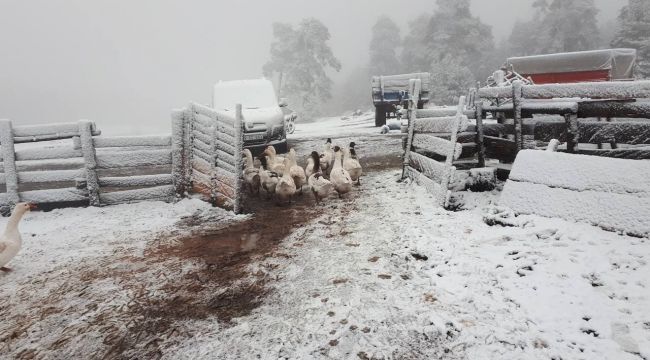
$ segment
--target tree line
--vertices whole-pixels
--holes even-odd
[[[322,104],[329,100],[331,109],[346,110],[370,106],[369,78],[373,75],[386,75],[422,71],[431,72],[433,101],[436,105],[454,103],[458,96],[485,79],[509,57],[616,47],[629,47],[637,49],[639,57],[637,76],[644,78],[650,77],[650,0],[630,0],[620,13],[615,24],[598,25],[598,9],[593,0],[536,0],[533,5],[534,15],[531,20],[517,22],[508,38],[496,44],[491,29],[470,11],[471,0],[436,0],[437,7],[434,13],[425,13],[409,22],[407,34],[402,36],[398,25],[388,16],[381,16],[372,28],[372,37],[369,47],[369,64],[354,70],[348,79],[339,86],[332,99],[332,82],[327,74],[328,70],[340,71],[341,65],[329,46],[330,35],[326,26],[316,19],[303,20],[296,29],[286,24],[274,24],[274,42],[271,47],[271,59],[264,67],[264,74],[283,73],[283,92],[299,104],[300,110],[307,115],[314,115],[323,110]],[[504,16],[510,15],[508,9],[504,9]]]

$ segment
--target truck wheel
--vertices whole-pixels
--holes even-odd
[[[385,125],[386,123],[386,111],[384,107],[382,106],[376,106],[375,119],[375,126],[377,127],[381,127]]]

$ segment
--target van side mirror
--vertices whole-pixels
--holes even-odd
[[[281,98],[279,102],[279,106],[282,107],[286,107],[288,106],[288,102],[286,98]]]

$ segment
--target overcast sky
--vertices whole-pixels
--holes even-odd
[[[388,14],[406,30],[408,21],[423,12],[432,12],[436,5],[434,0],[228,0],[0,0],[0,118],[9,118],[16,124],[74,121],[81,119],[95,120],[105,133],[115,134],[168,132],[170,109],[182,106],[191,100],[209,103],[212,85],[218,80],[260,77],[262,64],[267,60],[271,38],[271,24],[275,21],[296,23],[305,17],[317,17],[329,27],[332,37],[331,43],[336,56],[342,61],[345,70],[367,62],[367,49],[370,38],[370,29],[379,15]],[[530,3],[534,0],[473,0],[473,11],[492,27],[497,39],[507,36],[516,19],[528,19],[531,15]],[[626,0],[596,0],[601,9],[600,18],[605,21],[614,18]]]

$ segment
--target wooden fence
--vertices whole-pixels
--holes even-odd
[[[13,127],[9,120],[0,120],[0,169],[0,186],[4,185],[5,191],[0,193],[0,209],[4,214],[16,202],[33,202],[46,207],[77,206],[99,206],[148,200],[171,201],[176,198],[195,193],[206,195],[206,199],[237,212],[241,212],[240,177],[242,170],[241,154],[242,150],[241,106],[234,115],[217,112],[204,106],[192,103],[187,108],[172,112],[172,135],[107,137],[101,136],[94,123],[87,121],[61,124]],[[16,142],[47,142],[37,147],[24,146],[16,151]]]
[[[460,134],[464,134],[469,125],[468,117],[465,113],[465,97],[461,97],[458,106],[455,110],[447,109],[424,109],[418,110],[416,106],[411,106],[417,103],[421,84],[419,79],[415,79],[410,82],[411,103],[409,107],[409,122],[407,140],[405,148],[403,171],[403,178],[407,177],[418,184],[425,187],[434,197],[439,206],[448,207],[451,194],[449,188],[454,179],[454,175],[457,169],[454,163],[460,159],[463,153],[463,145],[458,142]]]
[[[542,147],[554,138],[567,143],[566,152],[573,153],[632,159],[650,159],[650,81],[585,83],[571,84],[525,85],[520,81],[515,81],[512,86],[480,88],[478,92],[477,113],[477,124],[484,135],[476,140],[480,152],[479,157],[483,162],[486,157],[499,160],[503,163],[512,163],[521,149]],[[481,122],[489,113],[498,120],[498,124],[485,124]],[[597,148],[593,146],[581,148],[580,144],[596,144]],[[602,144],[611,144],[607,150],[603,148]],[[624,118],[624,120],[611,121],[612,118]]]
[[[173,170],[173,176],[179,193],[188,192],[202,195],[205,199],[223,207],[232,209],[237,213],[242,211],[241,185],[241,176],[243,169],[242,155],[243,145],[243,131],[241,105],[237,105],[234,114],[220,112],[202,105],[191,102],[186,109],[173,111],[173,123],[174,133],[178,133],[179,142],[174,140],[176,157],[183,158]]]

